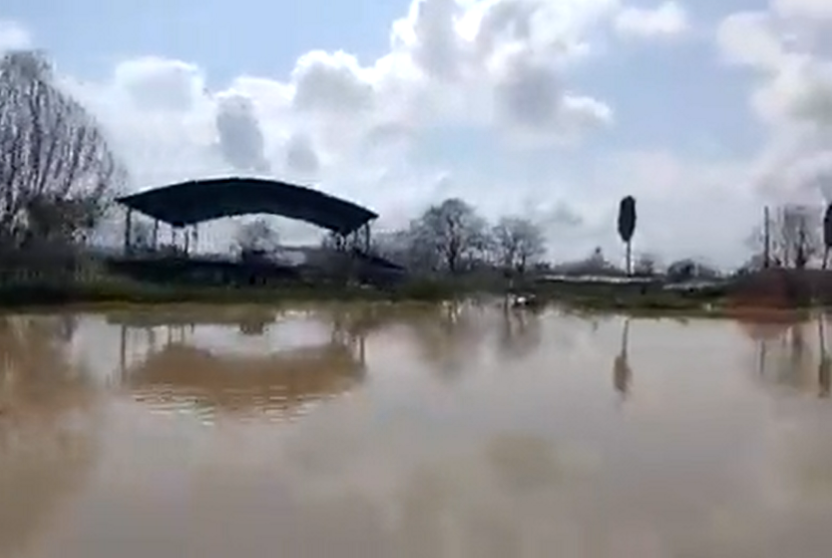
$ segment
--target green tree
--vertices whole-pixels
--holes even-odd
[[[619,208],[618,219],[618,231],[619,235],[626,246],[626,268],[628,276],[632,274],[632,259],[631,254],[632,238],[634,234],[636,226],[636,202],[634,197],[628,195],[621,200]]]

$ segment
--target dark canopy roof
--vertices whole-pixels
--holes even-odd
[[[305,221],[346,235],[379,216],[372,211],[348,201],[337,198],[313,189],[281,182],[260,179],[231,177],[219,179],[197,180],[162,187],[119,198],[119,203],[173,226],[180,227],[218,218],[257,213],[268,213]]]

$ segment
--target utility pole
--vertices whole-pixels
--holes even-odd
[[[769,207],[765,205],[764,210],[764,260],[763,264],[765,269],[768,269],[770,266],[770,220]]]

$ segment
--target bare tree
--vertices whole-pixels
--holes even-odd
[[[440,268],[440,256],[433,247],[419,241],[419,235],[423,234],[415,224],[411,228],[391,233],[383,237],[376,236],[376,249],[379,255],[404,266],[412,272],[418,273],[431,272]]]
[[[647,253],[643,253],[635,261],[633,269],[633,273],[638,276],[648,277],[656,274],[658,266],[658,262],[657,257],[653,254]]]
[[[713,280],[718,279],[721,275],[719,270],[706,264],[707,263],[688,258],[671,262],[667,267],[666,276],[671,282],[684,282],[696,279],[703,280]]]
[[[546,249],[544,237],[541,228],[529,220],[521,217],[504,217],[492,228],[492,235],[498,263],[506,269],[511,269],[521,274],[525,272],[529,265],[532,265],[545,255]]]
[[[624,273],[607,260],[601,247],[597,247],[586,257],[576,261],[566,262],[553,266],[553,271],[569,275],[617,276]]]
[[[279,234],[269,223],[265,218],[259,218],[254,220],[243,223],[238,229],[236,234],[235,243],[238,250],[243,254],[255,252],[261,252],[268,253],[275,252],[279,247]]]
[[[775,264],[785,267],[803,268],[814,258],[822,254],[824,247],[822,235],[822,211],[815,207],[803,205],[785,205],[777,208],[769,214],[770,254]],[[761,253],[764,248],[764,232],[766,223],[754,230],[750,238],[749,242],[754,250]]]
[[[123,167],[117,163],[96,121],[79,103],[64,92],[55,84],[51,66],[41,54],[29,51],[10,52],[0,59],[0,200],[0,241],[7,247],[16,248],[32,241],[47,240],[77,241],[84,239],[98,223],[114,193],[121,187],[126,177]]]
[[[321,248],[329,250],[341,251],[347,248],[346,238],[333,231],[330,231],[325,234],[321,240]]]
[[[452,274],[460,271],[464,265],[487,251],[488,237],[485,222],[470,205],[458,198],[450,198],[438,205],[430,207],[411,227],[411,238],[414,243],[436,255],[441,266]]]
[[[133,247],[143,250],[151,249],[153,246],[153,226],[146,221],[142,220],[134,220],[131,225],[130,239]]]
[[[776,213],[773,231],[776,242],[780,247],[784,261],[800,269],[804,268],[810,259],[819,254],[822,249],[822,239],[820,235],[820,216],[816,208],[805,206],[792,205],[783,207]]]
[[[376,248],[376,243],[374,238],[370,235],[370,245],[367,247],[367,239],[365,231],[361,228],[347,235],[342,235],[333,231],[326,233],[321,242],[321,247],[326,249],[340,251],[347,251],[374,252]]]

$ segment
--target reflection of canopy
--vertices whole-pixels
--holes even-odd
[[[127,382],[142,399],[155,398],[162,399],[183,398],[209,406],[230,409],[242,409],[259,408],[284,414],[310,401],[345,392],[360,379],[364,368],[343,345],[329,345],[323,348],[305,349],[258,358],[241,356],[215,355],[208,351],[181,344],[170,344],[158,353],[152,355],[128,375]]]
[[[230,306],[225,309],[212,308],[208,311],[196,309],[192,312],[178,308],[174,308],[169,311],[157,308],[147,312],[115,312],[107,315],[107,323],[134,328],[149,328],[163,326],[178,326],[207,324],[212,325],[237,325],[258,322],[266,324],[274,322],[277,316],[277,312],[272,310]]]

